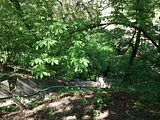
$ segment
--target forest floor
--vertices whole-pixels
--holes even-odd
[[[85,94],[74,95],[66,92],[63,95],[59,93],[51,93],[49,94],[50,98],[47,100],[42,102],[35,105],[37,103],[34,103],[34,107],[29,106],[27,110],[19,111],[14,112],[4,113],[0,115],[0,120],[160,120],[160,107],[157,102],[157,105],[149,104],[141,104],[139,100],[138,102],[138,98],[137,94],[124,92],[120,91],[111,91],[105,92],[104,90],[102,94],[103,98],[103,102],[100,107],[100,105],[95,103],[95,97],[97,97],[95,93],[90,91],[91,92],[89,92]]]
[[[75,89],[64,89],[63,91],[59,91],[47,93],[30,102],[31,103],[26,103],[27,109],[25,110],[20,111],[16,106],[17,105],[12,105],[4,107],[0,107],[0,120],[160,120],[160,102],[158,102],[154,103],[153,101],[147,102],[142,101],[138,98],[141,96],[137,93],[129,92],[129,91],[110,89]],[[46,98],[48,99],[43,99]]]

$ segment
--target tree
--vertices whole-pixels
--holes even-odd
[[[37,77],[43,78],[45,76],[57,76],[61,75],[67,79],[71,78],[75,75],[83,74],[87,78],[90,76],[95,76],[107,70],[109,66],[111,67],[115,60],[120,54],[124,56],[130,56],[128,62],[132,65],[136,57],[143,53],[145,45],[149,45],[148,51],[157,49],[160,53],[160,40],[154,29],[153,19],[155,15],[155,10],[159,10],[159,0],[137,0],[133,1],[127,0],[123,1],[117,0],[107,0],[109,1],[101,0],[88,1],[62,0],[30,0],[26,1],[10,0],[11,1],[1,0],[1,17],[0,28],[2,33],[0,37],[2,46],[0,51],[8,53],[7,61],[11,62],[15,64],[33,68],[33,74]],[[107,7],[114,8],[110,15],[101,17]],[[116,25],[111,31],[107,27],[111,25]],[[115,55],[117,51],[118,55]],[[152,54],[158,54],[156,52]]]

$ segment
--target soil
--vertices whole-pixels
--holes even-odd
[[[104,102],[102,107],[98,106],[94,103],[94,99],[96,95],[94,92],[89,93],[84,95],[80,95],[74,96],[75,95],[66,94],[61,97],[60,93],[50,93],[50,95],[51,99],[33,108],[33,109],[8,113],[1,115],[0,120],[160,120],[160,111],[159,106],[154,105],[150,104],[147,104],[142,107],[140,107],[140,103],[138,100],[138,95],[134,93],[128,93],[120,91],[114,92],[110,91],[108,92],[104,92],[103,94]],[[84,102],[87,101],[86,103]]]
[[[117,91],[105,90],[101,95],[103,102],[99,101],[96,101],[100,103],[96,105],[95,100],[97,96],[97,95],[95,91],[90,92],[86,94],[74,95],[66,91],[66,95],[65,93],[62,97],[62,94],[58,92],[47,93],[50,99],[35,106],[22,111],[18,111],[3,113],[0,110],[0,120],[160,120],[160,103],[154,103],[156,104],[145,103],[139,100],[138,96],[140,96],[136,93],[129,93],[122,91]]]

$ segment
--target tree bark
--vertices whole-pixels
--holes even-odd
[[[138,30],[136,38],[135,44],[132,48],[132,53],[130,57],[130,61],[129,61],[131,65],[132,65],[135,58],[136,57],[139,46],[140,42],[141,31],[139,30]]]

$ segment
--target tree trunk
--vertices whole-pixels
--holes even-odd
[[[139,46],[140,42],[141,31],[139,30],[138,30],[136,38],[135,44],[132,48],[132,53],[130,57],[130,61],[129,61],[131,65],[132,65],[135,58],[136,57]]]

